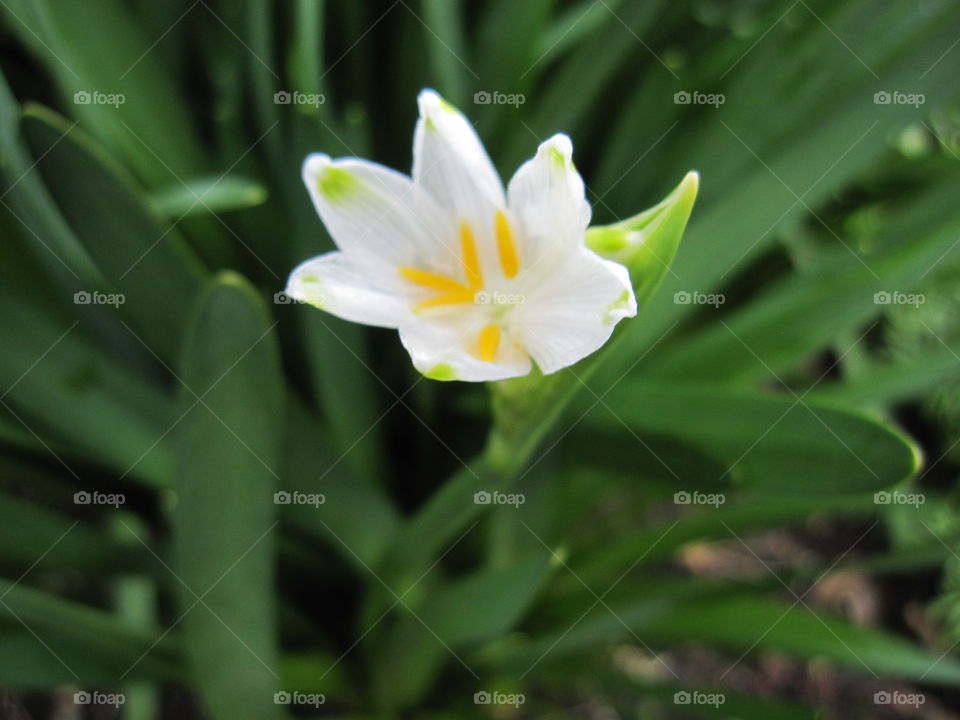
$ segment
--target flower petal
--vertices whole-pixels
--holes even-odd
[[[503,184],[477,134],[468,120],[458,111],[432,90],[423,90],[418,97],[421,118],[417,124],[414,140],[413,180],[459,221],[465,219],[479,236],[492,237],[492,228],[496,211],[506,206]]]
[[[508,205],[513,216],[520,226],[526,263],[537,263],[543,254],[556,250],[568,250],[583,243],[583,237],[591,216],[590,207],[585,198],[584,184],[572,161],[572,144],[568,136],[558,133],[539,146],[536,156],[522,165],[510,180],[508,188]]]
[[[300,264],[291,272],[285,294],[296,300],[310,304],[346,320],[379,327],[397,328],[404,319],[411,315],[410,304],[403,295],[365,270],[344,253],[335,251],[315,257]]]
[[[409,177],[377,164],[353,158],[334,160],[323,154],[312,154],[306,160],[303,167],[303,178],[317,211],[340,250],[358,258],[357,262],[394,274],[398,266],[427,266],[437,272],[454,269],[459,263],[458,236],[449,218],[426,193],[416,187]]]
[[[544,374],[549,374],[568,366],[591,354],[606,343],[620,318],[636,316],[637,307],[628,272],[622,265],[601,258],[591,251],[582,249],[566,257],[548,271],[538,272],[525,289],[524,301],[511,316],[511,327]]]
[[[529,356],[509,337],[501,337],[498,329],[492,361],[481,360],[481,355],[489,353],[491,333],[484,330],[494,326],[486,325],[482,314],[472,313],[452,313],[442,321],[435,316],[428,320],[417,318],[400,326],[400,340],[409,353],[415,367],[428,378],[439,380],[490,381],[522,376],[528,374],[532,367]]]

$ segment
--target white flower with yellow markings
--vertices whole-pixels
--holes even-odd
[[[474,129],[463,115],[434,92],[426,89],[419,96],[420,117],[415,132],[412,178],[376,164],[353,158],[334,160],[321,153],[308,156],[302,175],[316,208],[339,250],[307,260],[292,271],[286,294],[350,321],[397,330],[418,371],[437,380],[489,381],[527,375],[534,361],[543,374],[550,374],[594,352],[608,340],[618,320],[636,315],[636,303],[627,269],[590,251],[583,242],[591,214],[581,179],[572,162],[570,138],[558,134],[541,144],[535,157],[520,167],[505,189]]]

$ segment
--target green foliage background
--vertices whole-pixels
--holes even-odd
[[[876,717],[872,693],[909,685],[947,706],[960,679],[955,653],[958,522],[951,503],[960,427],[958,293],[960,162],[960,8],[953,2],[523,0],[339,2],[316,0],[3,0],[0,96],[0,296],[0,685],[13,691],[7,707],[96,688],[125,692],[124,717],[272,718],[290,714],[338,717],[574,717],[603,708],[624,717],[810,718],[822,711],[808,694],[732,686],[721,670],[704,679],[677,661],[686,647],[711,648],[729,669],[773,653],[844,669],[873,683],[850,701],[847,717]],[[505,179],[554,131],[570,134],[597,224],[617,223],[666,197],[692,167],[701,173],[700,195],[681,245],[684,214],[653,223],[645,241],[664,252],[638,261],[633,282],[647,289],[640,313],[597,357],[553,377],[511,384],[488,388],[419,379],[392,333],[368,330],[274,298],[294,264],[333,246],[300,184],[299,165],[309,151],[361,156],[407,172],[418,90],[434,87],[472,118]],[[810,592],[838,572],[934,581],[947,563],[945,589],[932,607],[937,632],[921,641],[895,622],[864,623],[811,602]],[[758,531],[802,526],[814,519],[857,530],[810,564],[771,568],[747,541]],[[716,540],[750,552],[761,572],[720,578],[681,570],[684,551]],[[526,498],[519,507],[475,505],[473,493],[497,489]],[[676,704],[674,692],[725,692],[724,706]],[[524,694],[521,707],[475,705],[480,691]],[[319,708],[275,703],[277,691],[324,694]],[[75,492],[124,495],[120,507],[76,504]],[[324,494],[323,505],[274,503],[278,491]],[[677,493],[724,494],[721,506],[677,504]],[[876,493],[924,493],[920,506],[877,503]],[[124,295],[119,306],[75,303],[82,292]],[[276,103],[276,92],[323,94],[316,105]],[[657,669],[632,673],[617,657],[627,648]],[[477,103],[480,92],[522,95],[522,104]],[[682,93],[722,94],[722,105],[677,102]],[[875,93],[923,95],[923,103],[877,102]],[[685,294],[723,294],[717,306],[682,302]],[[922,295],[923,305],[881,302],[893,293]],[[123,96],[121,104],[83,103],[93,93]]]

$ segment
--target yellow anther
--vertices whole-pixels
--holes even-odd
[[[450,293],[468,289],[462,283],[447,276],[428,272],[409,267],[401,267],[398,272],[406,279],[414,283],[433,290]]]
[[[498,209],[495,220],[495,231],[498,251],[501,267],[506,278],[513,278],[519,272],[519,260],[511,228],[508,220],[503,211]]]
[[[473,303],[475,298],[475,292],[468,288],[461,288],[460,290],[435,297],[417,304],[416,309],[419,310],[432,307],[460,304],[466,304]]]
[[[487,325],[481,331],[479,337],[479,355],[482,360],[486,362],[493,362],[500,344],[501,334],[499,325]]]
[[[478,255],[472,232],[469,226],[466,222],[462,222],[460,228],[463,259],[467,283],[471,288],[478,289],[483,286],[483,278]]]

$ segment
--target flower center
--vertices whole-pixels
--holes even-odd
[[[446,275],[424,271],[416,268],[403,266],[398,269],[401,276],[412,283],[435,291],[439,294],[416,305],[415,311],[440,306],[477,303],[490,304],[489,298],[501,295],[484,292],[484,280],[478,252],[472,229],[466,221],[461,221],[460,228],[461,254],[465,283]],[[497,252],[503,276],[508,279],[514,278],[519,272],[520,264],[513,232],[506,214],[497,209],[494,224]],[[489,324],[481,330],[478,340],[478,355],[484,362],[493,362],[500,344],[501,332],[499,324]]]

